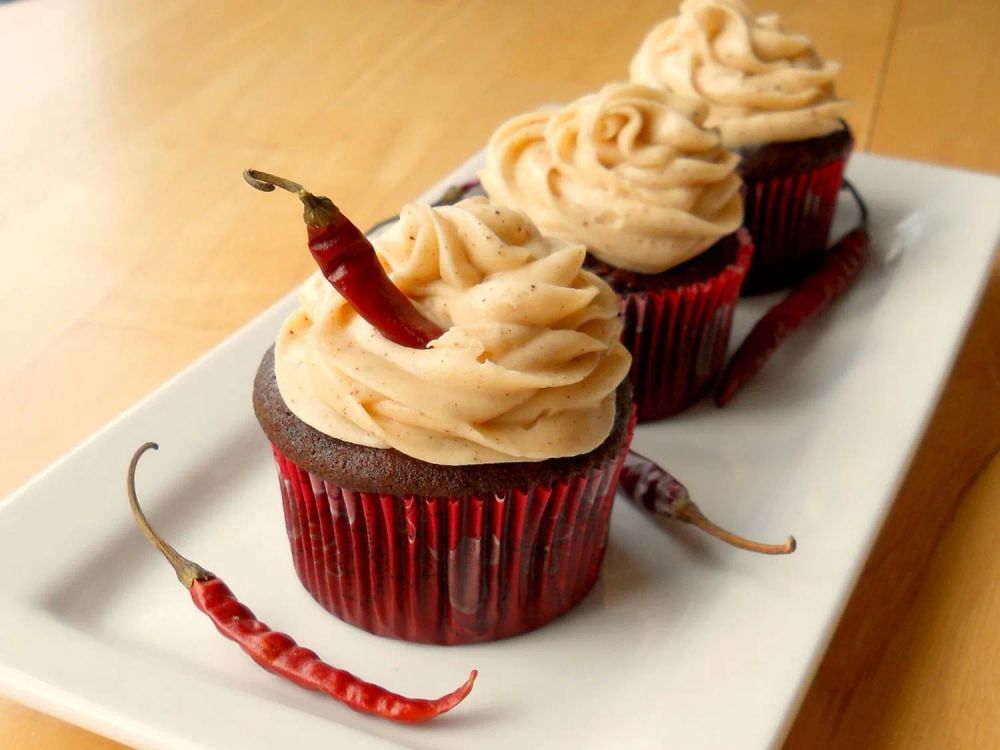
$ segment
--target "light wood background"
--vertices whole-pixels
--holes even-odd
[[[311,270],[308,254],[265,250],[300,246],[301,232],[282,201],[249,200],[239,172],[251,164],[321,187],[363,225],[394,211],[479,147],[503,118],[543,102],[568,99],[625,74],[628,59],[648,27],[674,10],[672,1],[386,0],[379,2],[252,2],[191,0],[58,2],[24,1],[0,5],[0,377],[4,426],[0,433],[0,497],[7,493],[285,293]],[[905,484],[785,746],[787,750],[828,748],[957,749],[1000,747],[1000,458],[1000,272],[997,268]],[[861,149],[989,171],[1000,171],[1000,4],[994,0],[760,0],[758,10],[782,10],[789,27],[811,33],[823,55],[843,61],[840,91],[854,102],[850,117]],[[9,749],[101,750],[121,746],[15,703],[0,701],[0,744]]]

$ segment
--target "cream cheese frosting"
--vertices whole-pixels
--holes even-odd
[[[630,69],[631,80],[702,100],[711,108],[705,125],[719,128],[726,145],[732,148],[775,142],[797,141],[825,135],[843,128],[840,118],[849,104],[835,95],[834,80],[840,69],[839,63],[820,60],[808,36],[783,31],[778,14],[755,16],[741,0],[684,0],[677,16],[663,21],[649,32],[632,61]]]
[[[638,84],[612,83],[555,111],[541,111],[518,116],[503,124],[491,137],[480,180],[492,200],[524,210],[544,234],[584,243],[596,257],[619,268],[649,274],[660,273],[701,253],[719,238],[738,229],[742,220],[741,182],[734,170],[740,157],[722,147],[718,133],[701,127],[708,110],[701,103]]]
[[[440,208],[415,203],[405,207],[398,223],[375,240],[376,250],[392,281],[426,314],[446,330],[425,349],[407,348],[387,340],[355,312],[318,272],[308,279],[299,292],[299,307],[283,324],[275,345],[275,370],[279,391],[290,410],[301,420],[327,435],[352,443],[379,448],[394,448],[412,457],[439,465],[534,461],[586,453],[600,446],[611,432],[616,416],[616,390],[630,367],[630,356],[619,341],[621,326],[616,295],[602,280],[582,269],[586,248],[542,236],[523,214],[478,197]]]

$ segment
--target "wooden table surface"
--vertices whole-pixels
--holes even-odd
[[[248,200],[239,172],[252,163],[321,187],[362,224],[391,213],[481,146],[501,119],[544,102],[569,99],[622,75],[645,30],[674,7],[663,0],[620,2],[418,0],[310,2],[45,2],[26,0],[0,5],[0,310],[0,380],[5,426],[0,432],[0,498],[280,297],[311,270],[307,254],[263,251],[300,245],[301,232],[282,201]],[[898,499],[785,745],[786,750],[827,748],[966,749],[1000,747],[1000,458],[1000,269],[995,268],[987,292]],[[824,56],[843,61],[840,91],[855,102],[849,115],[861,150],[1000,172],[1000,4],[994,0],[776,0],[758,5],[785,13],[788,27],[810,33]],[[113,748],[119,745],[12,702],[0,701],[0,737],[8,750]]]

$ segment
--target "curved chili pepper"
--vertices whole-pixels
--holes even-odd
[[[183,557],[153,530],[139,505],[135,489],[135,471],[140,458],[148,449],[159,449],[155,443],[145,443],[133,455],[128,469],[127,488],[130,505],[138,526],[146,537],[163,555],[171,565],[181,583],[188,588],[195,606],[209,617],[221,634],[238,644],[254,661],[265,669],[306,689],[323,692],[357,711],[404,723],[417,723],[429,720],[454,708],[469,694],[478,673],[474,669],[465,683],[455,691],[436,699],[413,699],[396,694],[323,662],[314,651],[300,646],[288,635],[274,631],[257,619],[253,612],[239,601],[223,581],[199,565]]]
[[[775,305],[757,322],[728,362],[717,389],[715,399],[717,406],[723,407],[730,401],[740,388],[753,378],[779,346],[808,320],[820,312],[849,288],[863,266],[870,242],[866,227],[868,214],[866,206],[854,187],[845,181],[845,186],[857,200],[862,216],[860,225],[846,234],[828,250],[820,267],[793,288],[784,299]]]
[[[685,486],[656,463],[642,455],[630,450],[625,458],[620,477],[620,487],[629,499],[655,513],[690,524],[726,543],[739,548],[764,554],[779,555],[794,552],[797,546],[795,539],[790,535],[784,544],[765,544],[749,540],[722,529],[705,517],[698,507],[692,500]]]
[[[307,227],[309,249],[318,266],[331,285],[347,300],[357,313],[389,340],[406,347],[423,348],[431,341],[442,335],[443,329],[425,317],[388,277],[367,237],[326,197],[312,195],[300,185],[289,180],[248,168],[244,173],[244,180],[257,189],[270,193],[276,186],[296,194],[304,204],[304,220]]]

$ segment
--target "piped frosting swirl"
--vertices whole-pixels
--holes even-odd
[[[621,330],[616,296],[604,282],[582,269],[586,248],[543,237],[523,214],[476,197],[445,208],[414,204],[404,207],[399,222],[376,241],[376,250],[392,281],[426,314],[447,330],[424,350],[404,347],[387,340],[355,312],[318,272],[300,290],[299,307],[283,324],[275,347],[275,370],[281,398],[298,418],[325,434],[352,443],[395,450],[437,465],[535,461],[590,452],[605,440],[615,423],[616,389],[629,371],[630,357],[619,341]]]
[[[732,148],[775,142],[796,141],[826,135],[842,128],[841,116],[849,104],[835,95],[834,80],[840,69],[839,63],[820,60],[808,36],[783,31],[778,14],[755,16],[741,0],[684,0],[677,16],[663,21],[649,32],[630,64],[631,80],[702,100],[711,108],[706,125],[719,128],[726,145]]]
[[[736,230],[743,220],[740,181],[735,172],[739,157],[722,146],[717,132],[701,127],[707,113],[705,105],[638,84],[612,83],[555,111],[541,111],[518,116],[503,124],[490,138],[485,169],[479,175],[492,200],[524,210],[545,234],[584,243],[596,257],[619,268],[649,274],[662,272],[701,253],[719,238]]]

